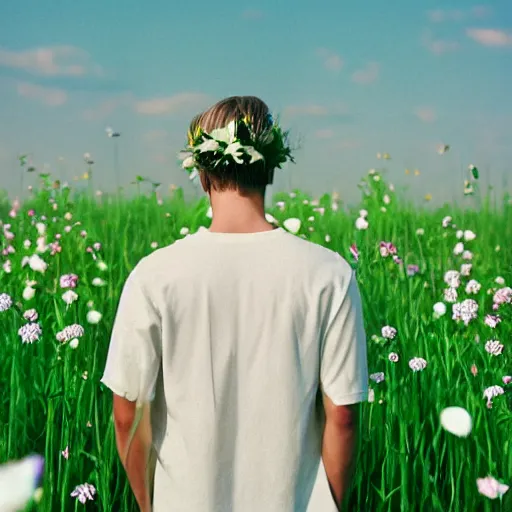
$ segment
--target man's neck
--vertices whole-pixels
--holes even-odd
[[[273,230],[274,226],[266,221],[264,206],[264,197],[258,195],[242,196],[234,192],[223,192],[210,195],[210,199],[213,213],[213,218],[210,231],[214,232],[235,233],[247,233]]]

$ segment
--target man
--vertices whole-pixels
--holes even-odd
[[[194,119],[189,130],[189,153],[183,166],[198,173],[202,187],[209,196],[213,213],[212,226],[163,248],[140,261],[127,279],[119,304],[103,381],[114,393],[114,415],[119,451],[141,511],[150,510],[150,486],[146,478],[148,429],[132,427],[137,414],[136,403],[151,403],[150,414],[142,418],[150,428],[152,446],[156,454],[152,507],[155,512],[326,512],[340,510],[348,492],[358,423],[355,404],[367,399],[366,344],[358,286],[349,264],[336,253],[267,223],[263,206],[266,186],[272,182],[274,169],[291,157],[285,135],[272,119],[264,102],[254,97],[233,97],[222,101]]]

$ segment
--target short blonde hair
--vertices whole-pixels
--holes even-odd
[[[250,122],[253,133],[257,136],[269,128],[271,118],[269,109],[265,102],[255,96],[233,96],[221,100],[204,112],[194,117],[190,124],[189,131],[189,138],[199,128],[205,132],[210,132],[215,129],[225,127],[229,122],[248,118]],[[207,169],[198,169],[204,173],[216,190],[264,189],[273,182],[274,170],[266,167],[265,163],[261,161],[248,167],[240,164],[235,164],[219,170]]]

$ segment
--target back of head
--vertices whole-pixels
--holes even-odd
[[[194,117],[188,130],[188,163],[186,159],[182,167],[202,174],[209,184],[219,191],[228,190],[255,190],[264,191],[266,186],[273,182],[274,170],[288,159],[293,160],[286,142],[287,133],[283,133],[274,121],[266,103],[254,96],[233,96],[220,101],[204,112]]]

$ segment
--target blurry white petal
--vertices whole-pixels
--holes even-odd
[[[295,234],[298,232],[301,226],[301,222],[300,219],[296,218],[289,218],[284,221],[283,224],[286,229],[292,233]]]
[[[471,433],[472,427],[472,419],[468,412],[464,408],[458,407],[448,407],[443,410],[440,415],[440,421],[443,428],[454,435],[461,437],[466,437]]]
[[[0,510],[3,512],[15,512],[25,507],[32,498],[42,476],[44,463],[43,458],[37,455],[32,455],[21,460],[5,464],[0,467]]]

